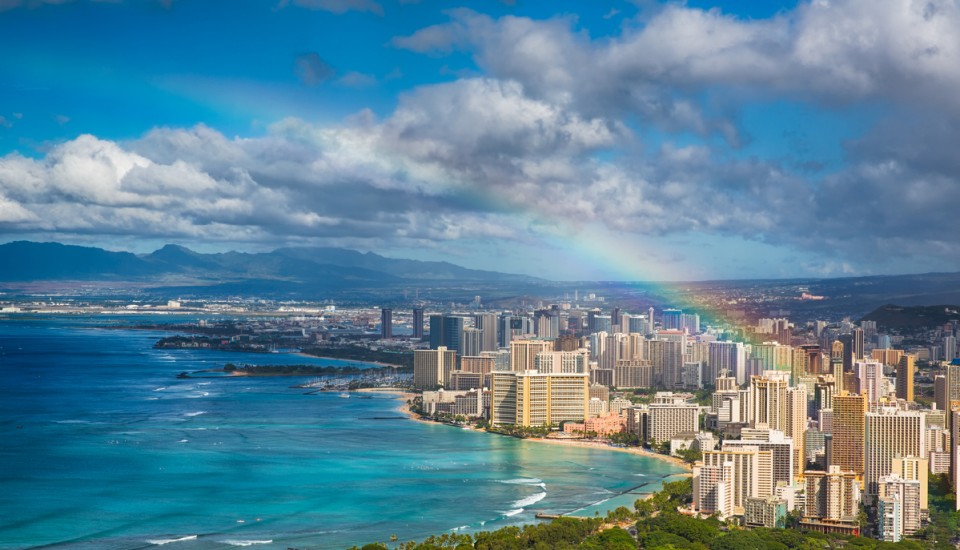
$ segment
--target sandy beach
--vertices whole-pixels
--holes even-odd
[[[621,447],[613,446],[603,442],[595,441],[589,441],[574,439],[546,438],[529,438],[526,440],[550,444],[599,449],[612,451],[623,452],[656,459],[668,462],[687,471],[691,471],[691,466],[678,458],[657,453],[648,450],[641,447]]]
[[[641,447],[616,447],[603,442],[574,439],[548,438],[525,438],[526,441],[556,445],[561,445],[621,452],[657,459],[670,463],[689,472],[692,470],[691,466],[678,458],[653,452]],[[411,410],[408,401],[412,399],[418,395],[401,388],[365,388],[354,391],[363,392],[372,392],[391,393],[396,395],[401,404],[396,410],[406,415],[415,421],[427,424],[441,425],[445,424],[422,418]],[[475,430],[472,425],[468,424],[464,426],[471,430]]]
[[[418,395],[409,391],[408,389],[402,388],[383,387],[381,388],[361,388],[353,391],[359,393],[386,393],[393,394],[400,403],[396,410],[415,421],[427,424],[439,424],[432,421],[422,419],[410,409],[409,401]]]

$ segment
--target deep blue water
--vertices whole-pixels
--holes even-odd
[[[399,402],[388,396],[343,399],[334,393],[311,394],[290,387],[304,378],[247,378],[175,379],[178,372],[222,367],[226,362],[260,364],[339,363],[284,354],[247,354],[197,350],[153,350],[153,342],[169,333],[95,328],[104,318],[65,317],[49,318],[11,317],[0,321],[0,548],[149,548],[163,542],[166,549],[224,548],[252,544],[254,548],[341,548],[396,536],[405,541],[455,529],[474,531],[533,521],[535,512],[561,513],[581,509],[581,515],[633,502],[635,494],[603,500],[647,482],[640,491],[656,490],[662,476],[678,470],[660,461],[610,451],[561,447],[401,419],[373,419],[394,416]]]

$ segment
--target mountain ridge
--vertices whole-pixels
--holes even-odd
[[[465,268],[451,263],[389,258],[370,252],[365,253],[349,249],[325,247],[286,247],[267,252],[249,253],[245,252],[201,253],[180,245],[168,244],[150,253],[137,255],[129,252],[51,242],[15,241],[0,245],[0,282],[69,281],[141,281],[162,279],[167,277],[192,278],[204,283],[239,283],[247,280],[313,284],[341,287],[369,284],[386,284],[435,281],[532,282],[540,280],[533,277]]]

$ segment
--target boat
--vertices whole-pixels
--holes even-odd
[[[343,398],[350,398],[350,394],[346,392],[342,392],[340,393],[339,393],[338,397]]]

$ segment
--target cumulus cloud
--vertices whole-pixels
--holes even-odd
[[[671,3],[648,18],[628,23],[618,36],[593,41],[585,31],[576,30],[577,20],[569,16],[540,20],[510,16],[497,19],[465,9],[448,11],[451,20],[393,40],[393,46],[419,52],[442,54],[457,49],[469,51],[479,66],[490,76],[519,81],[531,96],[570,101],[586,115],[632,112],[651,122],[679,124],[683,129],[704,133],[732,131],[694,101],[707,87],[725,86],[738,91],[746,90],[839,104],[874,98],[918,104],[934,103],[957,114],[960,110],[960,35],[960,4],[951,0],[889,0],[878,5],[874,0],[815,0],[769,19],[746,20],[727,15],[716,9],[707,11]]]
[[[960,166],[952,148],[960,133],[952,115],[960,105],[953,91],[960,69],[955,59],[958,16],[955,2],[887,2],[883,11],[861,0],[808,3],[768,20],[751,21],[671,4],[612,38],[596,41],[565,17],[541,21],[511,16],[495,19],[466,10],[451,11],[451,21],[393,40],[394,46],[439,55],[458,49],[470,50],[484,74],[414,89],[399,97],[395,111],[379,118],[364,110],[340,125],[318,125],[294,118],[278,121],[262,136],[232,139],[207,126],[155,129],[136,141],[119,143],[84,135],[56,146],[38,160],[13,154],[0,158],[0,227],[7,233],[38,232],[141,235],[156,238],[192,237],[236,243],[306,240],[331,244],[429,246],[448,240],[508,240],[528,242],[602,225],[610,235],[658,236],[697,233],[748,239],[818,253],[825,259],[806,268],[836,270],[894,258],[937,259],[960,269],[960,245],[950,238],[957,222],[952,205],[960,204]],[[800,97],[831,105],[871,101],[890,102],[895,114],[846,144],[844,166],[811,179],[781,161],[730,153],[747,141],[736,121],[737,104],[712,104],[702,96],[719,86],[752,97]],[[308,85],[331,78],[334,72],[317,53],[298,57],[298,69]],[[645,142],[644,133],[652,126],[667,130],[666,138]],[[347,73],[339,83],[360,85],[366,75]],[[671,139],[670,132],[696,134],[701,140]]]
[[[847,255],[855,252],[846,240],[877,254],[891,237],[899,247],[912,238],[926,254],[953,249],[936,231],[908,233],[908,219],[938,209],[936,197],[955,201],[958,187],[952,179],[921,177],[895,165],[877,168],[870,161],[828,179],[818,189],[771,162],[719,160],[708,146],[666,146],[612,162],[596,156],[633,139],[627,129],[603,119],[586,119],[557,105],[527,97],[519,83],[474,79],[423,88],[402,98],[394,114],[380,122],[367,114],[341,126],[317,126],[295,118],[279,121],[263,137],[231,139],[204,125],[188,129],[159,128],[131,143],[118,143],[85,135],[61,144],[37,160],[13,154],[0,158],[0,224],[7,233],[34,232],[133,235],[154,238],[198,238],[235,243],[308,241],[329,243],[431,245],[448,240],[477,239],[536,241],[538,231],[563,234],[588,225],[604,224],[612,234],[666,235],[693,231],[729,235],[812,248],[828,242]],[[873,215],[892,203],[906,217],[883,232],[877,229],[890,222]],[[870,211],[871,217],[857,218],[843,204]],[[942,207],[933,227],[949,223]],[[863,247],[863,235],[875,235],[875,246]],[[863,190],[873,202],[862,202]]]

